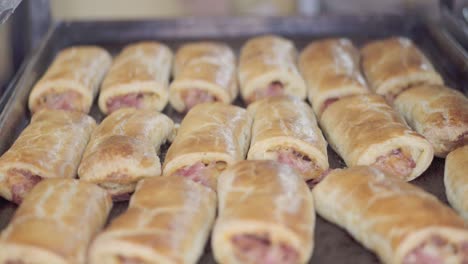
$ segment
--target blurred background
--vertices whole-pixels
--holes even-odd
[[[0,26],[0,94],[24,59],[37,45],[51,23],[57,20],[113,20],[170,18],[200,16],[311,16],[337,14],[360,15],[371,13],[391,13],[423,16],[428,19],[435,20],[440,19],[441,7],[445,8],[455,15],[461,18],[468,17],[468,0],[324,0],[131,0],[4,0],[0,0],[0,21],[4,21]]]

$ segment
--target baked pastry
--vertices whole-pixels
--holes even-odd
[[[312,191],[317,211],[325,219],[347,230],[352,236],[366,247],[376,253],[383,263],[402,263],[406,264],[427,263],[464,263],[468,261],[468,232],[462,219],[451,209],[440,202],[437,198],[415,186],[393,177],[389,177],[375,168],[364,166],[360,166],[347,169],[333,171],[319,184]]]
[[[65,179],[48,179],[41,182],[34,188],[19,207],[9,225],[0,235],[0,263],[32,263],[65,264],[72,263],[85,264],[89,244],[94,236],[104,225],[112,205],[112,201],[105,191],[95,185],[73,179]]]
[[[157,264],[196,263],[202,253],[215,217],[216,207],[216,194],[212,190],[183,177],[159,177],[141,180],[131,200],[128,209],[124,214],[113,220],[108,228],[96,238],[90,249],[89,263],[93,264],[108,263],[134,263]]]
[[[95,121],[90,117],[82,113],[60,110],[51,110],[45,109],[38,112],[32,117],[31,122],[22,132],[11,147],[0,158],[0,195],[6,199],[19,204],[30,190],[40,181],[45,178],[74,178],[84,150],[92,132],[96,125]]]
[[[84,153],[82,162],[79,167],[78,172],[80,179],[98,184],[101,187],[105,189],[113,196],[114,200],[128,200],[129,196],[128,194],[133,192],[138,181],[143,178],[148,177],[152,177],[161,175],[161,166],[158,154],[161,145],[164,144],[173,131],[174,125],[172,120],[163,114],[151,110],[126,108],[115,111],[104,120],[93,133],[89,143]]]
[[[439,157],[444,157],[451,151],[460,146],[468,144],[468,100],[462,93],[447,87],[435,85],[419,85],[405,91],[400,94],[394,101],[394,107],[412,128],[431,142],[434,148],[435,155]]]
[[[180,112],[188,111],[198,103],[220,101],[218,102],[230,103],[235,99],[238,93],[235,56],[231,48],[224,44],[215,42],[208,42],[195,42],[183,45],[176,53],[173,70],[174,80],[171,84],[169,90],[169,100],[174,109]]]
[[[248,154],[248,160],[275,160],[288,165],[296,169],[305,180],[318,179],[322,173],[328,169],[327,144],[318,126],[312,109],[304,102],[298,98],[281,96],[263,99],[249,106],[248,110],[253,118],[251,145]]]
[[[163,176],[176,175],[183,176],[210,187],[216,190],[216,184],[217,177],[227,166],[232,164],[237,161],[245,159],[250,141],[250,134],[252,119],[245,109],[239,107],[217,102],[219,103],[207,103],[199,104],[192,108],[183,120],[178,130],[177,134],[166,155],[163,167]]]
[[[168,85],[172,60],[172,51],[166,46],[158,42],[152,42],[146,41],[133,44],[126,46],[116,58],[103,82],[98,102],[100,110],[104,113],[108,114],[118,109],[127,107],[148,109],[152,110],[161,111],[166,105],[168,101]]]
[[[364,94],[370,92],[363,76],[360,71],[360,54],[349,39],[343,38],[333,38],[315,41],[309,44],[301,53],[299,61],[299,66],[308,88],[308,98],[317,116],[320,116],[327,106],[343,97],[359,94]]]
[[[110,66],[112,59],[109,53],[102,48],[95,46],[74,46],[60,51],[44,75],[33,87],[29,97],[29,110],[34,113],[43,108],[54,109],[73,110],[88,113],[92,105],[93,100],[96,95],[101,81]]]
[[[408,128],[397,114],[385,101],[381,96],[374,94],[358,95],[341,99],[328,107],[322,116],[320,123],[328,142],[333,148],[344,160],[349,167],[359,165],[371,165],[377,167],[386,172],[405,180],[409,181],[421,175],[429,166],[433,158],[433,149],[431,145],[424,137]]]
[[[218,205],[219,215],[216,221],[212,237],[212,247],[215,259],[219,263],[280,263],[284,264],[307,263],[312,254],[315,219],[314,205],[312,196],[307,186],[300,176],[288,166],[272,161],[241,161],[225,170],[219,177],[218,186]]]
[[[435,70],[432,64],[410,39],[400,37],[393,37],[391,38],[370,42],[361,49],[363,71],[371,89],[377,93],[384,96],[389,102],[393,102],[394,98],[402,91],[416,84],[443,84],[443,79]]]
[[[259,99],[266,97],[281,95],[292,95],[304,100],[307,90],[304,82],[298,71],[296,63],[297,57],[297,50],[292,42],[279,36],[270,35],[263,36],[252,38],[245,43],[241,50],[238,73],[240,86],[241,95],[245,102],[250,103]]]
[[[446,190],[446,195],[450,203],[459,213],[467,222],[468,220],[468,192],[466,191],[468,187],[468,179],[466,176],[466,167],[468,163],[468,144],[449,153],[446,159],[445,163],[444,182]]]

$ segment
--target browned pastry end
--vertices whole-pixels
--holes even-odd
[[[274,161],[241,161],[229,167],[220,175],[218,183],[218,207],[219,215],[216,221],[212,236],[212,247],[215,259],[219,263],[231,264],[236,263],[259,263],[286,264],[307,263],[312,254],[315,219],[314,205],[311,193],[300,175],[288,166]]]
[[[172,52],[167,46],[161,43],[153,41],[145,41],[127,45],[116,58],[103,82],[98,102],[100,110],[106,115],[122,108],[127,108],[146,109],[156,111],[161,111],[166,105],[168,101],[168,86],[172,61]]]
[[[10,223],[0,236],[0,263],[11,264],[24,264],[28,263],[39,264],[45,263],[50,264],[67,264],[71,263],[82,264],[87,263],[87,255],[88,247],[91,241],[104,225],[112,205],[111,198],[104,190],[93,184],[73,179],[57,178],[43,180],[31,191],[16,211]]]
[[[312,109],[304,102],[298,98],[282,96],[263,99],[249,106],[248,110],[254,118],[252,129],[252,136],[251,145],[248,154],[248,160],[275,160],[281,163],[287,164],[295,169],[302,175],[305,180],[319,178],[322,173],[328,169],[327,144],[318,126]]]
[[[129,196],[128,194],[133,192],[138,181],[147,177],[155,177],[161,175],[161,166],[158,154],[161,145],[165,143],[173,132],[174,126],[173,121],[165,115],[148,109],[140,109],[127,108],[117,110],[104,119],[94,132],[84,153],[83,158],[78,170],[78,174],[80,179],[97,184],[108,191],[112,195],[115,200],[128,200]]]
[[[299,60],[300,69],[308,88],[308,98],[317,116],[320,117],[324,110],[330,105],[341,98],[353,95],[369,93],[370,91],[360,70],[360,56],[359,52],[349,39],[343,38],[333,38],[314,41],[309,44],[301,53]]]
[[[205,103],[199,104],[192,108],[183,120],[178,130],[177,135],[167,152],[163,167],[163,175],[167,176],[174,175],[186,177],[215,189],[217,177],[226,167],[240,160],[245,159],[250,141],[252,119],[249,113],[245,109],[235,106],[218,102],[216,103]]]
[[[197,104],[205,102],[218,102],[231,103],[236,97],[238,93],[237,83],[235,55],[231,48],[224,43],[202,41],[185,44],[176,52],[173,70],[174,80],[170,85],[169,94],[169,99],[172,106],[179,112],[185,112],[189,110]]]
[[[439,157],[444,157],[451,151],[461,146],[468,144],[468,99],[460,92],[444,86],[434,85],[419,85],[405,91],[400,94],[394,102],[394,107],[413,129],[429,140],[434,148],[435,155]]]
[[[114,220],[106,230],[97,237],[90,248],[89,263],[94,264],[189,264],[195,264],[201,256],[213,222],[215,217],[216,207],[216,196],[214,191],[183,177],[158,177],[145,179],[141,181],[131,199],[128,210]]]
[[[435,264],[468,263],[468,232],[464,222],[452,209],[445,205],[432,195],[417,187],[394,177],[389,176],[374,168],[366,166],[359,166],[351,168],[333,171],[318,185],[312,191],[318,214],[345,229],[358,241],[378,255],[382,263],[397,264],[415,264],[428,263]]]
[[[76,177],[77,169],[91,134],[96,125],[95,121],[91,117],[79,112],[75,112],[60,110],[53,110],[43,109],[38,112],[32,117],[31,122],[22,132],[10,148],[0,158],[0,195],[6,199],[19,204],[33,187],[41,180],[47,178],[72,178]]]
[[[420,84],[430,84],[443,85],[443,78],[438,74],[431,63],[427,58],[410,39],[399,37],[393,37],[385,39],[374,41],[367,44],[361,49],[363,71],[371,89],[375,92],[385,97],[391,104],[395,98],[404,90],[412,86]]]
[[[301,76],[297,67],[297,51],[294,45],[291,41],[281,37],[273,35],[265,35],[263,36],[255,37],[248,40],[242,47],[239,62],[238,75],[241,95],[245,102],[250,103],[263,98],[281,95],[292,95],[303,99],[306,97],[307,91],[304,81]]]
[[[109,53],[102,48],[95,46],[74,46],[66,49],[59,52],[52,63],[49,67],[44,75],[34,86],[29,97],[29,108],[33,114],[42,108],[53,109],[58,109],[78,111],[88,113],[92,105],[94,98],[98,92],[99,84],[110,66],[112,59]]]
[[[409,181],[421,175],[429,166],[433,158],[433,149],[430,143],[422,136],[409,128],[395,111],[385,101],[380,95],[373,94],[359,95],[343,98],[328,107],[320,119],[321,127],[329,143],[333,148],[344,160],[349,167],[360,165],[371,165],[404,180]]]

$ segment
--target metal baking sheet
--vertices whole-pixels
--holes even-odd
[[[0,153],[5,152],[29,121],[30,114],[27,108],[27,98],[33,85],[45,71],[56,53],[61,49],[71,45],[88,44],[100,45],[108,49],[111,53],[115,54],[125,45],[140,40],[156,40],[166,43],[174,50],[184,42],[198,40],[216,40],[226,42],[237,52],[247,38],[261,34],[274,33],[287,37],[294,41],[299,50],[309,42],[320,38],[336,36],[350,37],[358,47],[369,40],[398,35],[409,37],[424,51],[444,78],[448,85],[457,88],[468,87],[468,60],[463,50],[445,31],[436,26],[424,23],[415,17],[387,15],[361,17],[349,16],[328,16],[311,18],[305,17],[277,18],[189,18],[176,20],[130,21],[59,22],[49,31],[41,45],[25,64],[20,73],[6,92],[0,103],[4,108],[0,115]],[[315,248],[311,263],[378,263],[376,256],[358,243],[343,230],[318,217],[315,230]],[[435,158],[428,170],[413,183],[432,193],[446,203],[443,182],[444,159]],[[11,203],[0,199],[0,231],[7,225],[17,207]],[[329,148],[329,160],[332,168],[344,167],[344,163],[338,155]],[[127,203],[116,203],[111,213],[110,220],[126,210]],[[208,245],[200,263],[215,263]],[[184,117],[168,107],[163,111],[178,122]],[[95,104],[90,114],[99,122],[103,117]],[[236,104],[241,104],[239,99]],[[163,152],[167,149],[165,145]]]

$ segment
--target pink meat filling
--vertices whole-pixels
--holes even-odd
[[[308,156],[301,153],[292,149],[286,148],[288,149],[281,149],[277,150],[277,161],[284,164],[288,165],[296,170],[302,174],[307,178],[315,178],[320,176],[324,171],[314,163]]]
[[[184,101],[185,105],[185,110],[187,111],[194,107],[195,105],[206,102],[213,102],[218,101],[217,98],[208,92],[207,91],[196,88],[192,88],[187,90],[182,93],[182,100]]]
[[[383,156],[378,157],[373,165],[374,166],[385,172],[399,177],[404,178],[410,175],[416,166],[415,162],[410,155],[408,155],[402,152],[401,149],[396,149],[385,155],[381,155]]]
[[[247,263],[270,264],[294,264],[299,262],[299,253],[293,248],[285,244],[273,245],[269,239],[260,236],[248,234],[233,236],[232,241],[234,247],[236,256],[241,260]]]
[[[24,198],[36,184],[43,179],[39,175],[35,175],[28,170],[18,169],[9,170],[8,184],[12,193],[12,201],[17,204],[20,204]]]
[[[212,162],[208,164],[202,162],[198,162],[190,166],[186,166],[178,170],[175,174],[181,176],[185,177],[203,185],[212,188],[212,180],[220,173],[220,169],[217,166],[216,162]]]
[[[333,169],[328,169],[321,173],[319,177],[311,179],[306,182],[308,186],[311,190],[325,178],[332,170]]]
[[[46,107],[47,108],[51,109],[72,110],[79,110],[81,109],[76,109],[81,106],[79,99],[80,100],[81,96],[79,93],[72,91],[67,91],[69,92],[57,93],[49,93],[42,97],[43,103]]]
[[[434,236],[414,249],[403,259],[403,264],[442,264],[447,263],[446,259],[450,259],[450,263],[459,263],[464,264],[468,263],[468,242],[465,242],[457,245],[457,244],[450,243],[446,240],[438,236]]]
[[[143,107],[143,103],[144,97],[143,93],[128,93],[130,94],[121,95],[110,98],[106,103],[109,113],[111,113],[121,108],[131,107],[134,108],[141,108]]]
[[[321,110],[320,113],[322,113],[331,105],[339,100],[339,98],[330,98],[328,99],[324,102]]]
[[[251,102],[264,98],[269,97],[280,96],[284,94],[284,86],[281,82],[277,81],[273,81],[275,82],[270,83],[268,87],[261,89],[257,89],[248,101]]]

